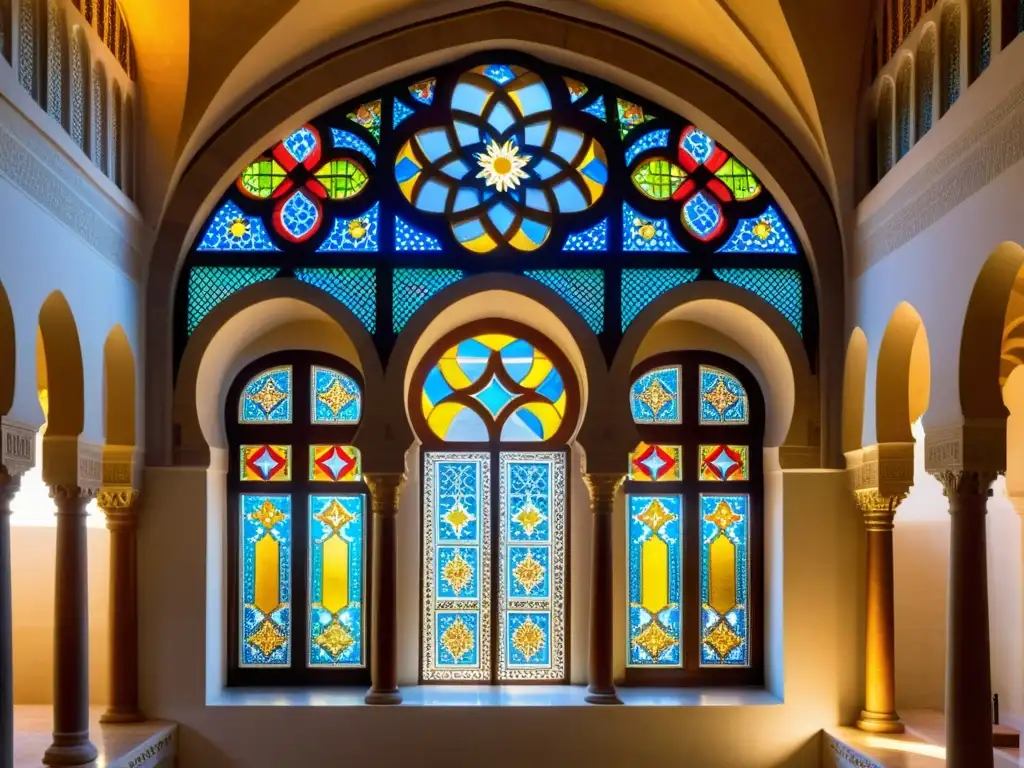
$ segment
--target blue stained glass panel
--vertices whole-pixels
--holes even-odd
[[[379,203],[375,204],[362,214],[352,218],[335,217],[331,233],[318,248],[317,253],[354,251],[373,252],[378,251]]]
[[[626,500],[628,517],[627,550],[627,619],[628,633],[627,666],[642,666],[679,667],[682,663],[681,643],[682,593],[682,497],[677,495],[628,495]]]
[[[376,331],[376,278],[374,269],[322,268],[298,268],[294,270],[295,278],[320,289],[332,296],[349,309],[371,334]]]
[[[803,312],[803,304],[802,281],[800,271],[793,269],[717,269],[713,272],[719,279],[750,291],[766,301],[774,307],[802,334]]]
[[[396,334],[402,331],[410,319],[420,307],[433,296],[445,288],[459,281],[465,275],[461,270],[447,269],[396,269],[393,273],[393,329]]]
[[[301,240],[311,233],[318,223],[321,215],[318,206],[301,191],[297,191],[286,200],[280,211],[280,224],[295,240]]]
[[[563,247],[563,251],[570,252],[595,252],[606,251],[608,247],[608,219],[604,219],[591,227],[568,236]]]
[[[649,219],[631,207],[628,203],[623,203],[623,250],[633,252],[686,252],[672,234],[667,220],[661,219]]]
[[[438,252],[443,250],[441,243],[437,238],[410,224],[400,217],[395,216],[395,248],[399,251],[430,252]]]
[[[685,131],[681,140],[680,146],[693,160],[696,164],[700,165],[706,162],[714,152],[716,146],[714,140],[709,137],[706,133],[695,128],[690,128]]]
[[[769,206],[761,216],[740,220],[731,238],[718,252],[725,253],[758,253],[797,254],[797,249],[787,228],[773,206]]]
[[[297,163],[303,163],[317,148],[318,142],[314,133],[308,128],[303,126],[282,141],[284,147]]]
[[[503,85],[513,80],[516,76],[509,66],[505,65],[489,65],[484,70],[484,75],[492,80],[499,85]]]
[[[242,392],[239,404],[239,423],[292,423],[292,366],[280,366],[262,372],[251,379]]]
[[[699,275],[699,269],[627,269],[622,271],[622,296],[621,300],[622,316],[622,330],[624,331],[649,304],[669,290],[696,280]]]
[[[335,370],[313,365],[311,387],[311,421],[315,424],[355,424],[359,422],[361,415],[362,396],[360,388],[354,379]]]
[[[565,574],[566,458],[564,453],[520,453],[502,452],[499,457],[501,485],[500,489],[499,614],[500,637],[497,675],[499,680],[563,681],[565,676]]]
[[[331,128],[333,143],[335,148],[352,150],[365,156],[372,164],[376,165],[376,152],[370,145],[361,138],[349,131],[335,128]]]
[[[709,366],[700,366],[700,424],[747,424],[749,419],[749,404],[747,394],[741,383],[731,374]]]
[[[607,117],[605,102],[604,97],[599,96],[594,102],[582,109],[582,111],[593,116],[602,121],[606,121]]]
[[[595,333],[603,332],[604,325],[604,312],[605,304],[603,271],[596,270],[546,270],[526,271],[525,275],[542,283],[552,289],[568,302],[583,318]]]
[[[235,293],[251,285],[271,279],[276,276],[279,270],[275,267],[192,267],[189,272],[186,326],[190,336],[202,321],[215,307]]]
[[[750,661],[748,570],[749,498],[744,495],[700,495],[701,531],[700,567],[701,599],[701,666],[748,666]]]
[[[278,251],[259,217],[246,215],[233,201],[227,201],[217,212],[208,227],[197,249],[201,251],[234,251],[255,252]]]
[[[397,128],[402,122],[414,114],[414,110],[407,106],[396,97],[393,101],[393,128]]]
[[[363,494],[328,496],[312,495],[309,499],[309,662],[311,666],[358,667],[365,665],[364,656],[365,512]]]
[[[426,452],[423,459],[423,555],[424,569],[422,603],[423,619],[422,646],[422,677],[426,680],[486,681],[490,679],[491,544],[490,505],[490,454]]]
[[[632,414],[634,422],[640,424],[682,424],[682,415],[680,406],[681,388],[681,369],[678,365],[653,369],[640,377],[632,384],[630,397]]]
[[[715,236],[721,227],[723,222],[721,209],[715,201],[703,192],[698,192],[689,199],[683,206],[683,223],[692,234],[702,240],[708,240]]]
[[[264,667],[289,666],[291,658],[291,499],[289,495],[239,494],[239,509],[241,578],[239,616],[241,625],[239,665],[243,667]]]
[[[633,142],[628,148],[625,153],[625,162],[627,167],[631,165],[637,156],[646,151],[657,148],[667,148],[669,144],[669,129],[658,129],[643,135]]]

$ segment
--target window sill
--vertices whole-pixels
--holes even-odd
[[[401,688],[402,706],[439,707],[557,707],[591,706],[585,701],[586,686],[565,685],[535,686],[414,685]],[[618,688],[618,694],[624,705],[647,707],[692,707],[711,706],[728,707],[773,706],[783,703],[778,697],[763,689],[733,688]],[[222,689],[207,698],[207,706],[225,707],[274,706],[305,707],[329,707],[364,706],[365,689],[359,688],[266,690],[265,689]]]

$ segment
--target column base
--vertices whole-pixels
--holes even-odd
[[[100,723],[111,724],[124,724],[142,722],[146,721],[146,717],[142,713],[137,710],[119,709],[111,708],[103,713],[100,718]]]
[[[396,705],[401,704],[402,700],[401,694],[398,688],[388,691],[371,689],[367,693],[364,698],[365,703],[369,705]]]
[[[590,689],[585,697],[587,703],[598,705],[623,705],[622,701],[617,695],[615,688],[605,689],[598,690]]]
[[[861,712],[861,716],[856,725],[859,730],[874,733],[890,734],[903,733],[905,730],[904,724],[900,721],[899,716],[895,713],[877,713],[866,711]]]
[[[69,745],[60,745],[55,743],[48,748],[44,754],[42,761],[44,765],[53,766],[73,766],[90,764],[98,758],[98,750],[87,738],[84,743]]]

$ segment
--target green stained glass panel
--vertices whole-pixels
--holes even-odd
[[[754,293],[776,308],[796,329],[802,336],[803,330],[803,308],[802,283],[799,271],[792,269],[718,269],[713,272],[721,280],[745,289]]]
[[[243,190],[253,197],[263,199],[269,198],[287,176],[284,170],[274,159],[266,158],[260,158],[248,166],[241,174],[240,181]]]
[[[203,319],[219,304],[235,293],[251,285],[271,279],[278,273],[277,267],[194,267],[189,271],[186,326],[189,336],[193,333]]]
[[[755,197],[761,192],[761,187],[755,175],[743,164],[734,158],[730,158],[716,174],[721,181],[727,185],[737,200],[744,201]]]
[[[333,199],[340,200],[354,197],[362,191],[368,182],[368,177],[364,169],[352,160],[340,159],[329,162],[316,172],[316,177],[325,187],[329,196]]]
[[[640,166],[632,175],[633,184],[646,196],[655,200],[667,200],[674,194],[686,179],[686,173],[681,168],[665,158],[653,158]]]

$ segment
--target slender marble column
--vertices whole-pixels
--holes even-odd
[[[886,496],[880,495],[877,490],[856,491],[857,502],[863,514],[867,532],[867,572],[866,667],[865,706],[857,725],[861,730],[879,733],[903,733],[904,726],[895,710],[894,611],[893,556],[893,522],[896,508],[906,495]]]
[[[10,528],[10,504],[19,487],[20,478],[9,473],[4,467],[0,465],[0,768],[14,768],[13,741],[13,645]]]
[[[370,490],[373,522],[371,661],[371,686],[365,697],[366,704],[387,705],[400,704],[402,700],[397,681],[397,547],[396,520],[401,489],[406,479],[404,473],[371,473],[363,476]]]
[[[89,736],[88,614],[86,506],[90,497],[77,486],[51,486],[51,495],[57,506],[55,603],[53,741],[42,759],[46,765],[83,765],[95,760],[98,753]]]
[[[985,519],[990,488],[996,477],[996,472],[960,471],[945,471],[935,474],[944,486],[951,517],[945,713],[947,764],[952,768],[985,768],[993,766],[992,718],[986,536]]]
[[[138,658],[136,534],[137,524],[136,502],[139,494],[134,490],[102,490],[98,497],[98,505],[105,513],[110,534],[109,603],[109,622],[110,650],[109,654],[110,704],[100,721],[106,723],[122,723],[139,722],[145,719],[138,707]]]
[[[612,517],[615,494],[626,478],[620,473],[588,473],[583,476],[589,491],[593,519],[591,586],[590,636],[588,702],[595,704],[621,704],[613,680],[613,596]]]

